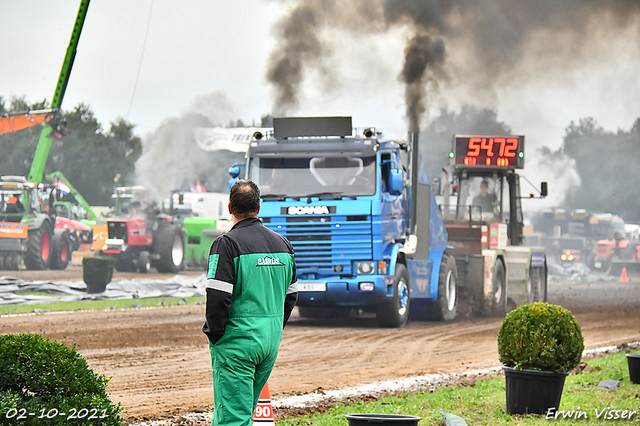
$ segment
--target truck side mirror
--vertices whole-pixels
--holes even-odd
[[[244,166],[244,164],[240,163],[236,163],[231,166],[228,170],[231,177],[230,176],[229,183],[229,191],[231,188],[235,183],[237,181],[240,174],[240,167]]]
[[[401,169],[391,169],[389,176],[389,192],[391,195],[398,196],[402,194],[404,189],[403,184],[403,178]]]
[[[546,197],[548,194],[548,189],[547,182],[541,182],[541,197]]]
[[[240,173],[240,169],[239,166],[235,165],[232,165],[228,170],[230,175],[232,179],[237,179]]]

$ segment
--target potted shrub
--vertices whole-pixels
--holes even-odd
[[[124,421],[120,414],[123,409],[121,403],[113,404],[106,389],[109,378],[103,375],[99,375],[90,369],[86,361],[75,349],[75,344],[71,349],[64,344],[35,334],[20,334],[0,335],[0,424],[22,426],[78,426],[83,425],[121,426]]]
[[[538,302],[522,306],[508,313],[501,326],[498,336],[498,345],[499,359],[503,363],[506,381],[506,406],[508,414],[544,414],[551,408],[558,409],[566,376],[580,361],[584,348],[583,336],[579,325],[570,311],[560,306]]]
[[[82,262],[83,270],[83,280],[87,287],[87,293],[101,293],[105,291],[107,285],[111,282],[113,275],[113,259],[109,257],[90,257],[88,256],[83,258]]]

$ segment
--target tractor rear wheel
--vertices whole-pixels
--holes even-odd
[[[71,244],[67,232],[64,233],[54,234],[52,243],[51,258],[50,268],[57,270],[65,270],[69,263],[71,258]]]
[[[52,232],[51,224],[46,219],[39,228],[28,231],[27,246],[24,261],[26,267],[30,270],[43,270],[49,267],[51,258]]]
[[[154,241],[154,249],[155,253],[159,254],[160,258],[153,263],[159,273],[179,273],[184,267],[184,235],[180,227],[176,226],[165,226],[159,230],[157,236]]]

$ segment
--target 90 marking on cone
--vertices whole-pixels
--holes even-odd
[[[271,406],[266,404],[264,405],[258,404],[256,407],[254,415],[254,420],[259,419],[267,419],[271,420],[273,414]]]
[[[258,402],[252,419],[252,426],[275,426],[275,421],[269,392],[268,383],[265,384],[259,396]]]

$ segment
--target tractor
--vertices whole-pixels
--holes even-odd
[[[107,237],[100,251],[100,255],[113,256],[115,269],[120,272],[135,272],[146,273],[154,266],[159,272],[176,273],[184,269],[184,231],[181,225],[176,223],[171,215],[165,214],[157,207],[156,203],[151,201],[147,190],[141,186],[117,187],[113,195],[115,204],[110,216],[107,220]]]
[[[0,180],[0,269],[18,270],[23,262],[27,269],[40,270],[49,268],[54,269],[65,269],[69,263],[71,252],[72,235],[66,226],[56,227],[55,211],[52,207],[55,200],[55,192],[51,186],[29,182],[23,176],[2,176]]]

